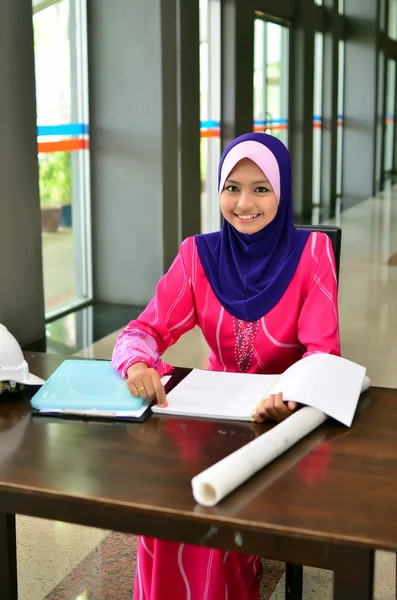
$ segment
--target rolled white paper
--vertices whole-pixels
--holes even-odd
[[[197,503],[209,507],[214,506],[258,471],[282,454],[320,425],[327,419],[327,415],[318,409],[308,407],[304,407],[262,435],[199,474],[192,479],[193,496]]]

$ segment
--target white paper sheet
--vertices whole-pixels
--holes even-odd
[[[270,393],[282,392],[284,401],[292,400],[304,405],[319,409],[331,417],[348,426],[351,425],[366,375],[365,367],[346,359],[329,354],[319,353],[307,357],[290,366],[276,382]]]
[[[168,407],[162,409],[157,406],[152,407],[153,412],[163,414],[184,415],[248,421],[252,420],[251,410],[276,380],[278,375],[228,373],[195,369],[184,379],[167,395]]]
[[[347,426],[351,425],[359,398],[366,371],[365,367],[343,358],[326,354],[314,354],[295,363],[280,376],[276,375],[250,374],[206,371],[195,369],[167,395],[168,408],[153,407],[153,412],[176,415],[239,420],[251,420],[256,405],[270,393],[282,392],[284,401],[292,400],[304,405],[319,409]]]

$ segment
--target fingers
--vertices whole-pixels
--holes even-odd
[[[257,406],[255,411],[253,415],[254,420],[259,423],[261,423],[266,420],[270,420],[270,416],[267,411],[266,407],[266,403],[267,399],[261,401],[259,405]]]
[[[161,382],[160,377],[156,370],[149,370],[154,372],[150,373],[151,378],[145,381],[145,386],[146,392],[149,398],[153,400],[157,400],[159,407],[164,407],[168,405],[168,403],[166,399],[166,395],[164,387]]]
[[[135,387],[137,388],[138,396],[143,399],[145,400],[150,397],[149,393],[148,392],[148,388],[150,387],[147,380],[145,378],[145,381],[140,381],[134,382]]]
[[[127,379],[127,386],[132,396],[137,397],[139,397],[139,393],[135,384],[134,384],[132,379]]]
[[[164,387],[159,379],[158,385],[155,385],[154,388],[155,397],[159,406],[159,407],[163,408],[167,406],[168,406],[168,402],[166,398],[166,395]]]
[[[140,385],[145,388],[141,392],[145,395],[140,397],[150,398],[152,401],[155,397],[154,388],[152,380],[149,373],[149,377],[145,378],[142,384]]]
[[[257,408],[256,412],[255,417],[258,422],[262,422],[265,420],[280,420],[276,417],[278,409],[280,405],[280,396],[281,398],[281,403],[284,404],[282,401],[282,394],[278,394],[276,395],[272,394],[262,401]]]
[[[293,402],[284,403],[282,393],[274,394],[269,396],[259,404],[254,415],[254,419],[258,422],[262,422],[266,420],[273,420],[280,422],[290,416],[297,406],[297,403]]]
[[[165,392],[164,386],[162,385],[160,377],[156,369],[149,369],[145,367],[144,369],[140,369],[129,371],[129,376],[127,380],[127,386],[131,394],[135,397],[140,397],[143,399],[156,399],[160,407],[164,407],[168,405]]]
[[[278,421],[285,419],[290,413],[287,404],[283,402],[283,397],[282,393],[270,396],[271,400],[267,409],[267,410],[270,415],[271,419]]]

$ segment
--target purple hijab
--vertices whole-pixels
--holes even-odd
[[[195,236],[199,255],[205,273],[216,296],[224,308],[233,316],[244,321],[255,321],[266,315],[280,300],[287,289],[294,275],[310,233],[309,231],[296,230],[293,224],[291,168],[289,152],[282,142],[273,136],[262,133],[249,133],[237,138],[225,149],[220,162],[218,176],[219,194],[222,192],[225,180],[238,162],[244,158],[250,158],[260,167],[271,183],[279,201],[278,212],[273,221],[256,233],[246,234],[239,232],[224,218],[221,231]],[[243,142],[257,142],[254,144],[247,144]]]

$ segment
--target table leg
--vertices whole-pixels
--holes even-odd
[[[373,600],[374,596],[374,560],[375,554],[373,550],[359,548],[339,547],[335,554],[334,567],[334,583],[333,600]]]
[[[17,600],[17,569],[16,538],[15,515],[0,513],[0,598],[6,600]]]
[[[289,563],[286,564],[285,581],[285,600],[302,600],[303,596],[303,566]]]

